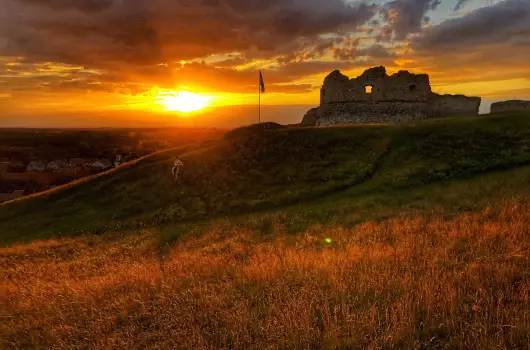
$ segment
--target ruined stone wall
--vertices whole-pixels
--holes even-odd
[[[362,124],[385,123],[416,120],[425,119],[425,111],[428,107],[428,102],[365,102],[361,103],[355,102],[348,102],[346,103],[332,104],[322,105],[318,110],[319,117],[316,125],[322,125],[320,126],[339,124]]]
[[[386,69],[383,67],[377,67],[365,71],[361,76],[351,79],[337,71],[330,74],[325,80],[321,92],[321,104],[339,103],[346,102],[366,102],[393,101],[410,102],[412,101],[423,102],[427,101],[431,93],[428,75],[422,74],[411,74],[405,71],[401,71],[391,76],[386,76]],[[367,93],[366,89],[369,85],[372,88],[370,93]]]
[[[313,108],[307,112],[304,116],[302,121],[301,126],[316,126],[319,118],[319,108],[317,107],[318,108]]]
[[[481,101],[481,98],[477,97],[469,97],[462,95],[444,95],[432,94],[426,113],[429,118],[433,118],[449,116],[466,115],[476,115],[478,114]]]
[[[517,111],[530,111],[530,101],[516,100],[508,100],[510,101],[505,101],[494,103],[491,106],[491,113],[499,113]]]
[[[439,95],[432,92],[428,75],[424,74],[412,74],[403,70],[388,77],[385,67],[376,67],[367,70],[359,77],[351,79],[337,71],[332,72],[325,78],[320,97],[321,103],[319,109],[309,111],[303,119],[303,125],[323,125],[361,123],[384,123],[434,118],[453,115],[471,115],[478,114],[481,99],[477,97],[468,97],[461,95]],[[371,91],[367,91],[367,86],[371,87]]]

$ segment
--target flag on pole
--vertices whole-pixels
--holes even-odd
[[[265,93],[265,87],[263,77],[261,71],[259,71],[259,79],[260,89],[261,93]]]

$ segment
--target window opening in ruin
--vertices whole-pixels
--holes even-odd
[[[371,94],[373,89],[373,86],[369,85],[366,85],[365,87],[365,91],[367,94]]]
[[[417,86],[415,84],[411,84],[409,87],[409,90],[412,91],[416,90]]]

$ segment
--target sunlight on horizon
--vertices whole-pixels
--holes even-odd
[[[183,91],[181,92],[173,92],[159,96],[157,99],[157,103],[163,106],[166,111],[174,111],[178,112],[187,113],[198,111],[206,108],[209,104],[212,98],[211,96],[207,96],[190,92]]]

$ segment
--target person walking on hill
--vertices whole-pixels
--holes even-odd
[[[172,172],[174,178],[176,182],[180,182],[180,181],[182,177],[184,164],[183,163],[180,159],[181,158],[177,156],[175,160],[173,165]]]

